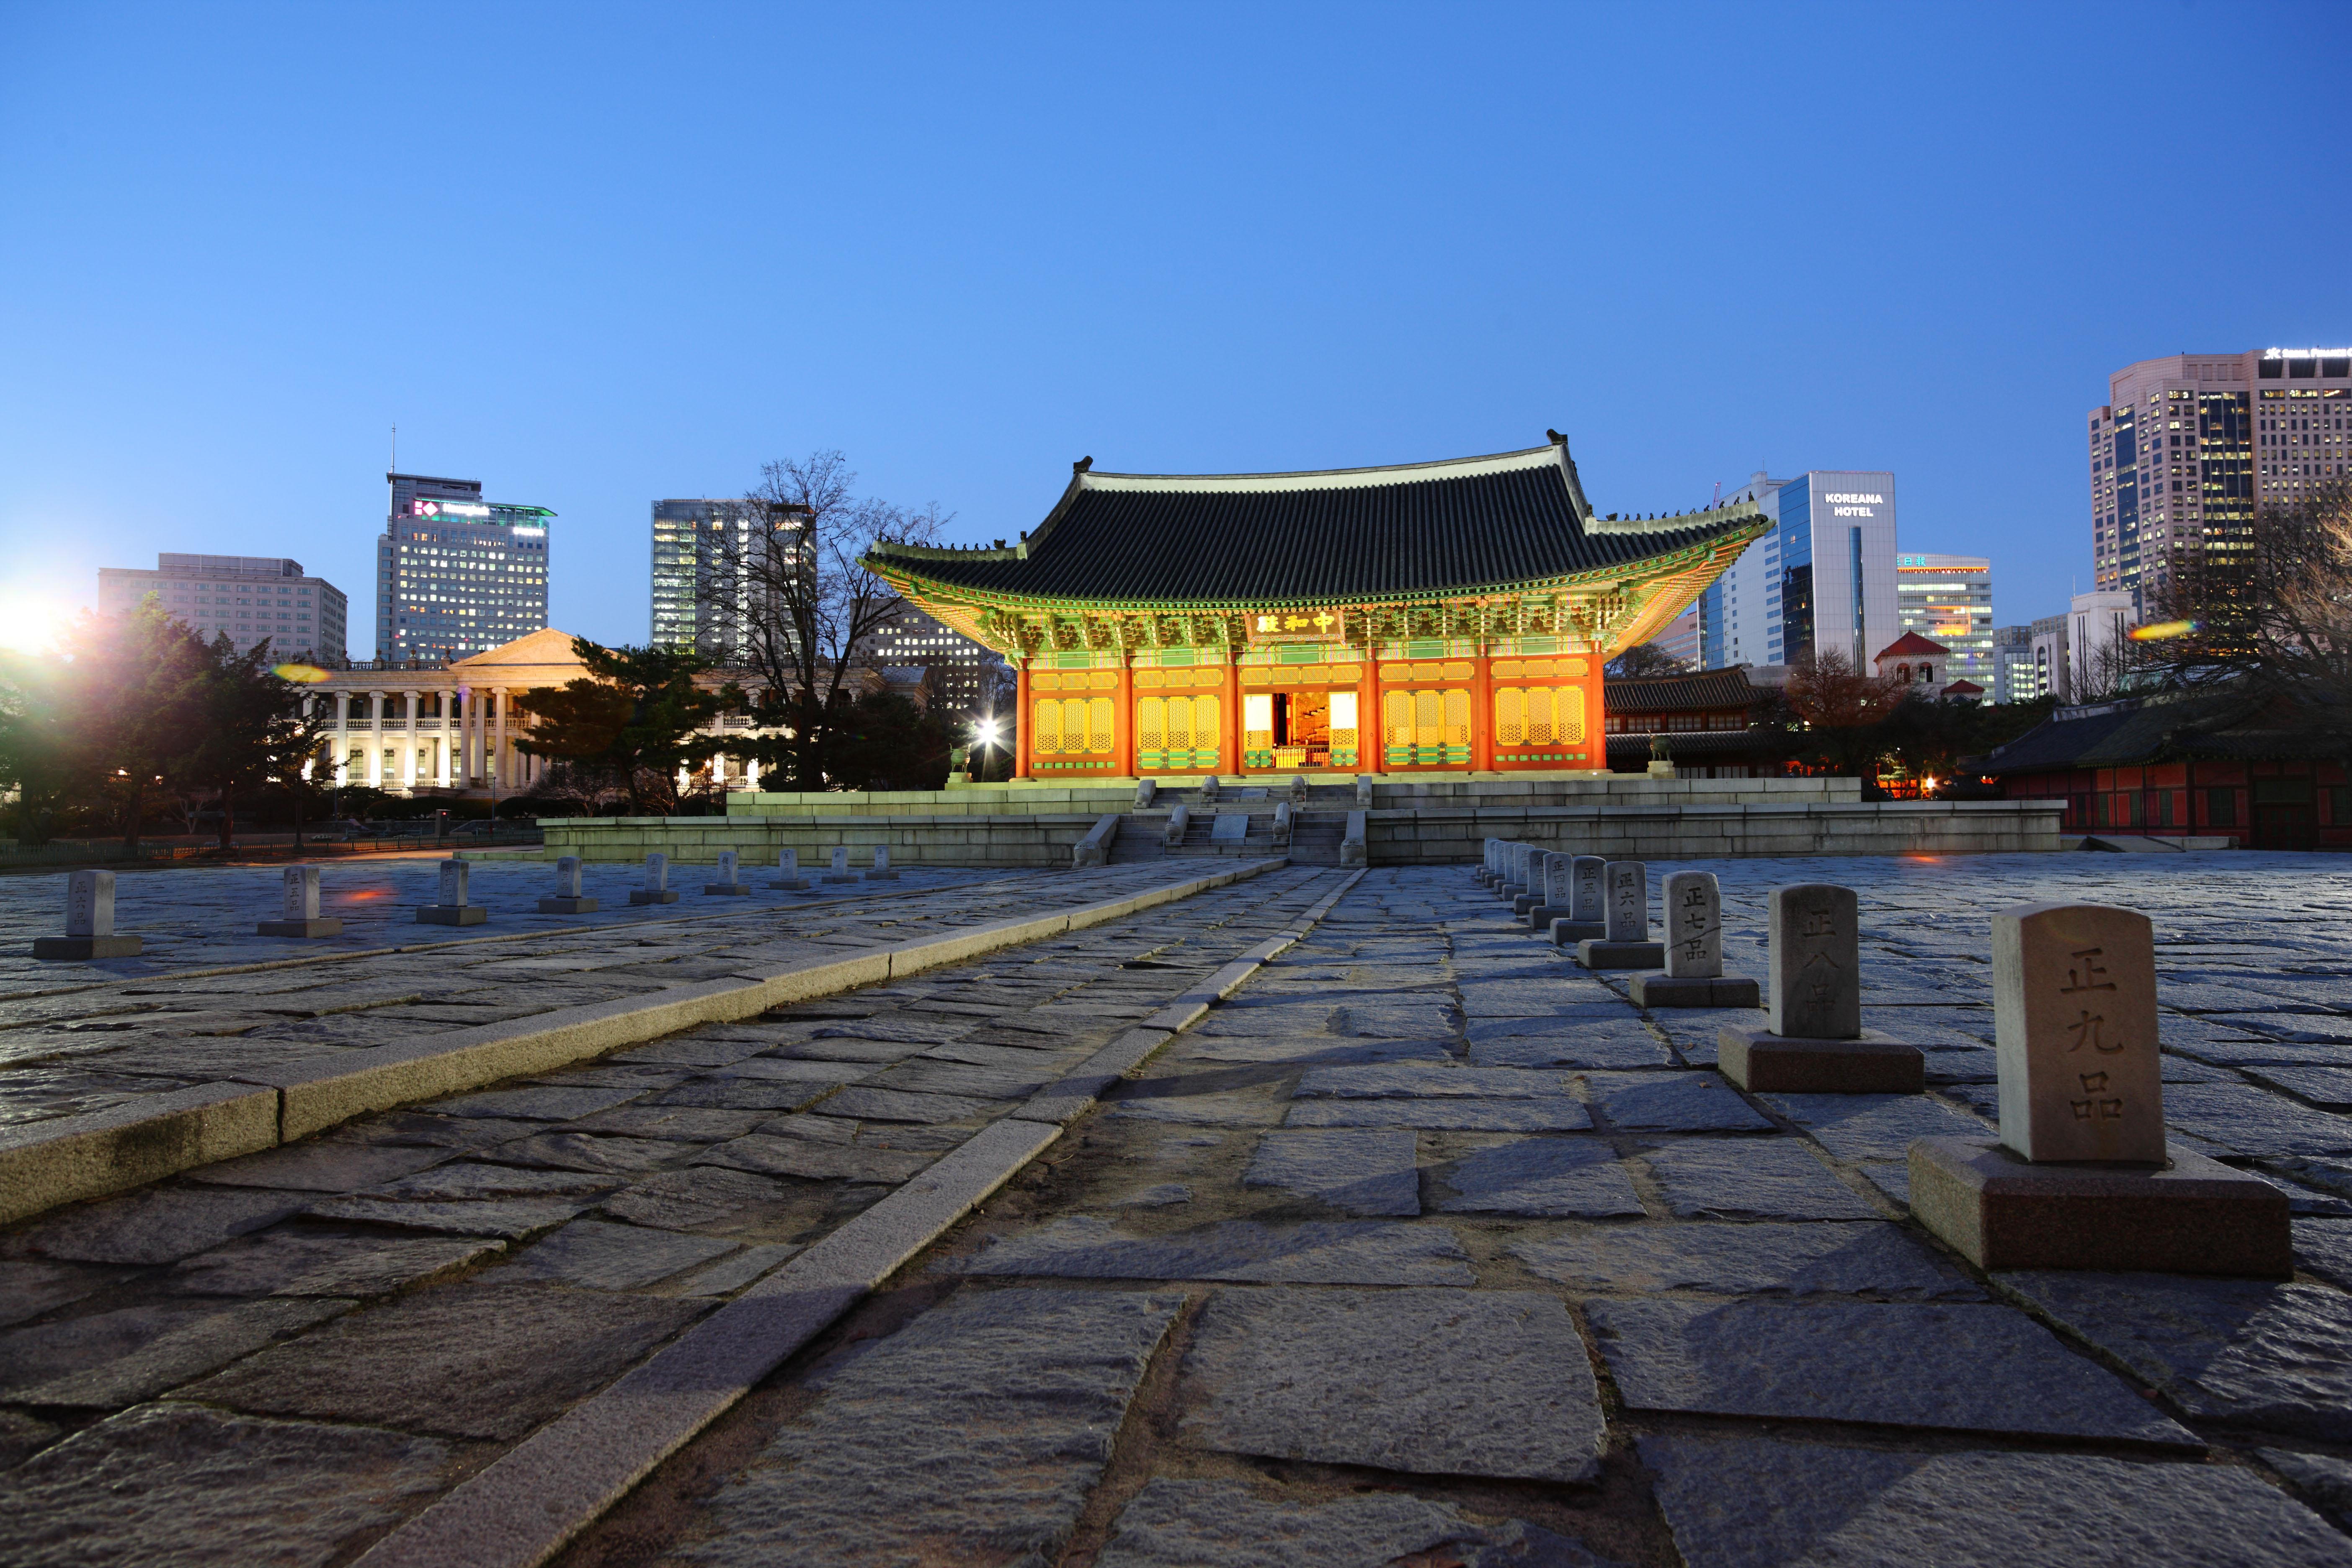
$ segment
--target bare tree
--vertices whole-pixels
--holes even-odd
[[[2326,737],[2352,763],[2352,481],[2336,479],[2294,506],[2264,509],[2257,521],[2251,549],[2225,577],[2179,579],[2158,603],[2162,622],[2147,629],[2173,634],[2147,639],[2146,653],[2172,684],[2198,685],[2235,679],[2251,706],[2292,714],[2294,726]]]
[[[826,759],[861,687],[857,669],[871,638],[905,602],[861,562],[877,538],[929,544],[949,521],[934,504],[916,512],[855,493],[856,477],[838,450],[818,450],[803,459],[771,462],[744,499],[751,526],[720,530],[712,567],[698,580],[698,606],[730,626],[737,657],[761,685],[752,716],[761,728],[782,731],[769,738],[730,742],[730,752],[757,756],[763,766],[782,769],[798,790],[823,790],[829,781]]]
[[[1687,667],[1684,661],[1674,657],[1654,641],[1625,648],[1604,667],[1604,674],[1618,679],[1687,673]]]

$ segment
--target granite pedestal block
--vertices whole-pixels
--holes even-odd
[[[1558,946],[1570,947],[1589,940],[1601,940],[1606,937],[1606,922],[1599,921],[1578,921],[1570,919],[1554,919],[1549,927],[1550,940]]]
[[[632,890],[629,895],[629,902],[633,905],[667,904],[677,901],[680,896],[677,891],[665,889],[641,889]]]
[[[1780,1037],[1762,1028],[1746,1029],[1726,1026],[1718,1033],[1718,1069],[1728,1081],[1754,1092],[1885,1094],[1918,1093],[1924,1089],[1924,1054],[1918,1049],[1866,1028],[1855,1040]]]
[[[2171,1142],[2168,1168],[2082,1163],[2037,1165],[1991,1140],[1940,1137],[1914,1140],[1908,1149],[1909,1200],[1915,1218],[1984,1270],[2057,1269],[2210,1274],[2285,1279],[2294,1271],[2289,1199],[2279,1188]]]
[[[795,876],[772,881],[767,885],[772,889],[800,891],[812,889],[813,884],[808,878]]]
[[[421,923],[433,923],[455,926],[465,926],[487,922],[488,911],[487,907],[466,905],[433,905],[418,907],[415,920]]]
[[[1542,902],[1541,893],[1523,893],[1513,897],[1513,910],[1515,918],[1526,916]]]
[[[1577,942],[1575,957],[1578,963],[1590,970],[1618,969],[1657,969],[1663,966],[1664,960],[1663,942],[1652,941],[1613,941],[1587,939]]]
[[[1523,917],[1531,931],[1548,932],[1553,921],[1570,919],[1573,911],[1571,906],[1543,903],[1535,903],[1526,910]]]
[[[708,896],[746,896],[753,891],[750,884],[740,882],[722,883],[706,884],[702,891]]]
[[[537,908],[539,912],[554,914],[575,915],[596,911],[600,906],[597,899],[583,897],[555,897],[538,900]]]
[[[37,959],[60,960],[84,960],[140,955],[143,950],[143,939],[135,935],[106,935],[102,936],[73,936],[34,939],[34,956]]]
[[[342,935],[344,922],[339,918],[313,918],[299,920],[264,921],[257,923],[257,933],[264,936],[291,938],[310,938]]]
[[[1647,1008],[1671,1007],[1758,1007],[1761,1005],[1759,982],[1739,976],[1675,977],[1662,973],[1635,974],[1631,983],[1631,994],[1635,1005]]]
[[[855,883],[862,880],[862,873],[851,871],[847,872],[827,872],[819,879],[824,883],[827,885]]]

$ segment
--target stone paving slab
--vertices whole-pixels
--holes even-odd
[[[1743,1437],[1656,1436],[1639,1440],[1641,1462],[1657,1478],[1657,1499],[1688,1568],[1780,1568],[1782,1564],[1832,1563],[1885,1568],[1997,1561],[2021,1568],[2072,1568],[2093,1562],[2178,1568],[2326,1568],[2352,1563],[2352,1543],[2248,1470],[2192,1464],[2137,1462],[2083,1455],[1975,1451],[1921,1453]]]
[[[2036,1271],[1998,1275],[1999,1284],[2162,1389],[2191,1415],[2337,1442],[2352,1441],[2352,1297],[2322,1286],[2174,1276]]]
[[[1217,1292],[1200,1321],[1183,1370],[1207,1402],[1185,1425],[1203,1444],[1224,1451],[1408,1472],[1588,1482],[1599,1477],[1598,1447],[1604,1429],[1598,1388],[1566,1309],[1548,1294],[1416,1289],[1381,1291],[1273,1289]]]
[[[1529,1137],[1489,1145],[1434,1169],[1434,1181],[1452,1194],[1435,1205],[1437,1212],[1535,1217],[1641,1217],[1646,1212],[1624,1168],[1607,1145],[1585,1140]]]
[[[1630,1409],[1707,1415],[1849,1422],[1951,1431],[2098,1438],[2195,1448],[2199,1441],[2106,1372],[2066,1350],[2047,1331],[2004,1306],[1984,1305],[1734,1302],[1605,1300],[1585,1309],[1612,1377]]]
[[[1416,1140],[1412,1132],[1398,1130],[1278,1130],[1264,1134],[1244,1182],[1248,1186],[1276,1189],[1343,1213],[1364,1215],[1417,1215],[1420,1212]]]
[[[1588,1552],[1578,1542],[1514,1519],[1484,1527],[1463,1517],[1454,1506],[1393,1493],[1350,1497],[1319,1504],[1263,1499],[1237,1482],[1156,1479],[1122,1510],[1097,1563],[1105,1568],[1360,1568],[1365,1564],[1443,1563],[1465,1568],[1619,1568],[1611,1561]]]
[[[1733,1296],[1852,1295],[1888,1300],[1981,1300],[1985,1292],[1927,1247],[1912,1240],[1895,1225],[1867,1221],[1852,1223],[1763,1223],[1591,1229],[1515,1243],[1511,1250],[1538,1274],[1580,1290],[1638,1295],[1685,1290]]]
[[[1196,1232],[1145,1237],[1121,1235],[1106,1220],[1073,1215],[1032,1237],[1004,1240],[971,1258],[936,1264],[942,1270],[983,1275],[1363,1285],[1468,1284],[1473,1277],[1465,1255],[1451,1234],[1444,1230],[1381,1222],[1314,1222],[1278,1226],[1244,1221],[1227,1222]]]
[[[1878,1211],[1843,1183],[1796,1139],[1774,1139],[1761,1142],[1685,1139],[1644,1152],[1641,1163],[1675,1217],[1684,1219],[1776,1220],[1839,1220],[1875,1218]]]

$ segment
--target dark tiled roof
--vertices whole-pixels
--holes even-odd
[[[1658,713],[1744,708],[1756,700],[1759,694],[1748,681],[1745,666],[1679,675],[1604,679],[1603,708],[1608,714]]]
[[[2063,769],[2091,769],[2195,759],[2277,760],[2336,756],[2339,752],[2324,724],[2281,728],[2279,714],[2250,713],[2242,698],[2228,694],[2195,695],[2130,700],[2075,717],[2063,710],[1990,756],[1970,763],[1981,773],[1994,776]]]
[[[1551,580],[1633,563],[1736,532],[1760,516],[1746,503],[1637,525],[1593,519],[1562,446],[1495,457],[1389,468],[1266,476],[1134,476],[1079,471],[1053,514],[1019,549],[959,551],[877,544],[870,557],[879,568],[944,587],[1029,599],[1222,605],[1380,599]]]

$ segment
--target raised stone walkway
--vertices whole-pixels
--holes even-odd
[[[0,1477],[10,1561],[286,1561],[502,1563],[590,1563],[1526,1564],[2011,1563],[2352,1564],[2352,879],[2309,857],[2237,856],[1724,863],[1727,968],[1759,975],[1761,889],[1777,880],[1843,880],[1862,891],[1866,1025],[1930,1047],[1930,1092],[1910,1097],[1745,1097],[1706,1070],[1723,1014],[1643,1012],[1510,923],[1464,868],[1272,873],[1054,942],[619,1053],[595,1065],[357,1122],[318,1139],[19,1226],[0,1242],[0,1295],[24,1325],[0,1336],[0,1400],[18,1465]],[[1901,1153],[1920,1133],[1986,1131],[1992,1076],[1985,917],[2005,904],[2062,899],[2129,904],[2155,917],[2175,1133],[2289,1186],[2298,1207],[2294,1281],[1972,1272],[1905,1219]]]

